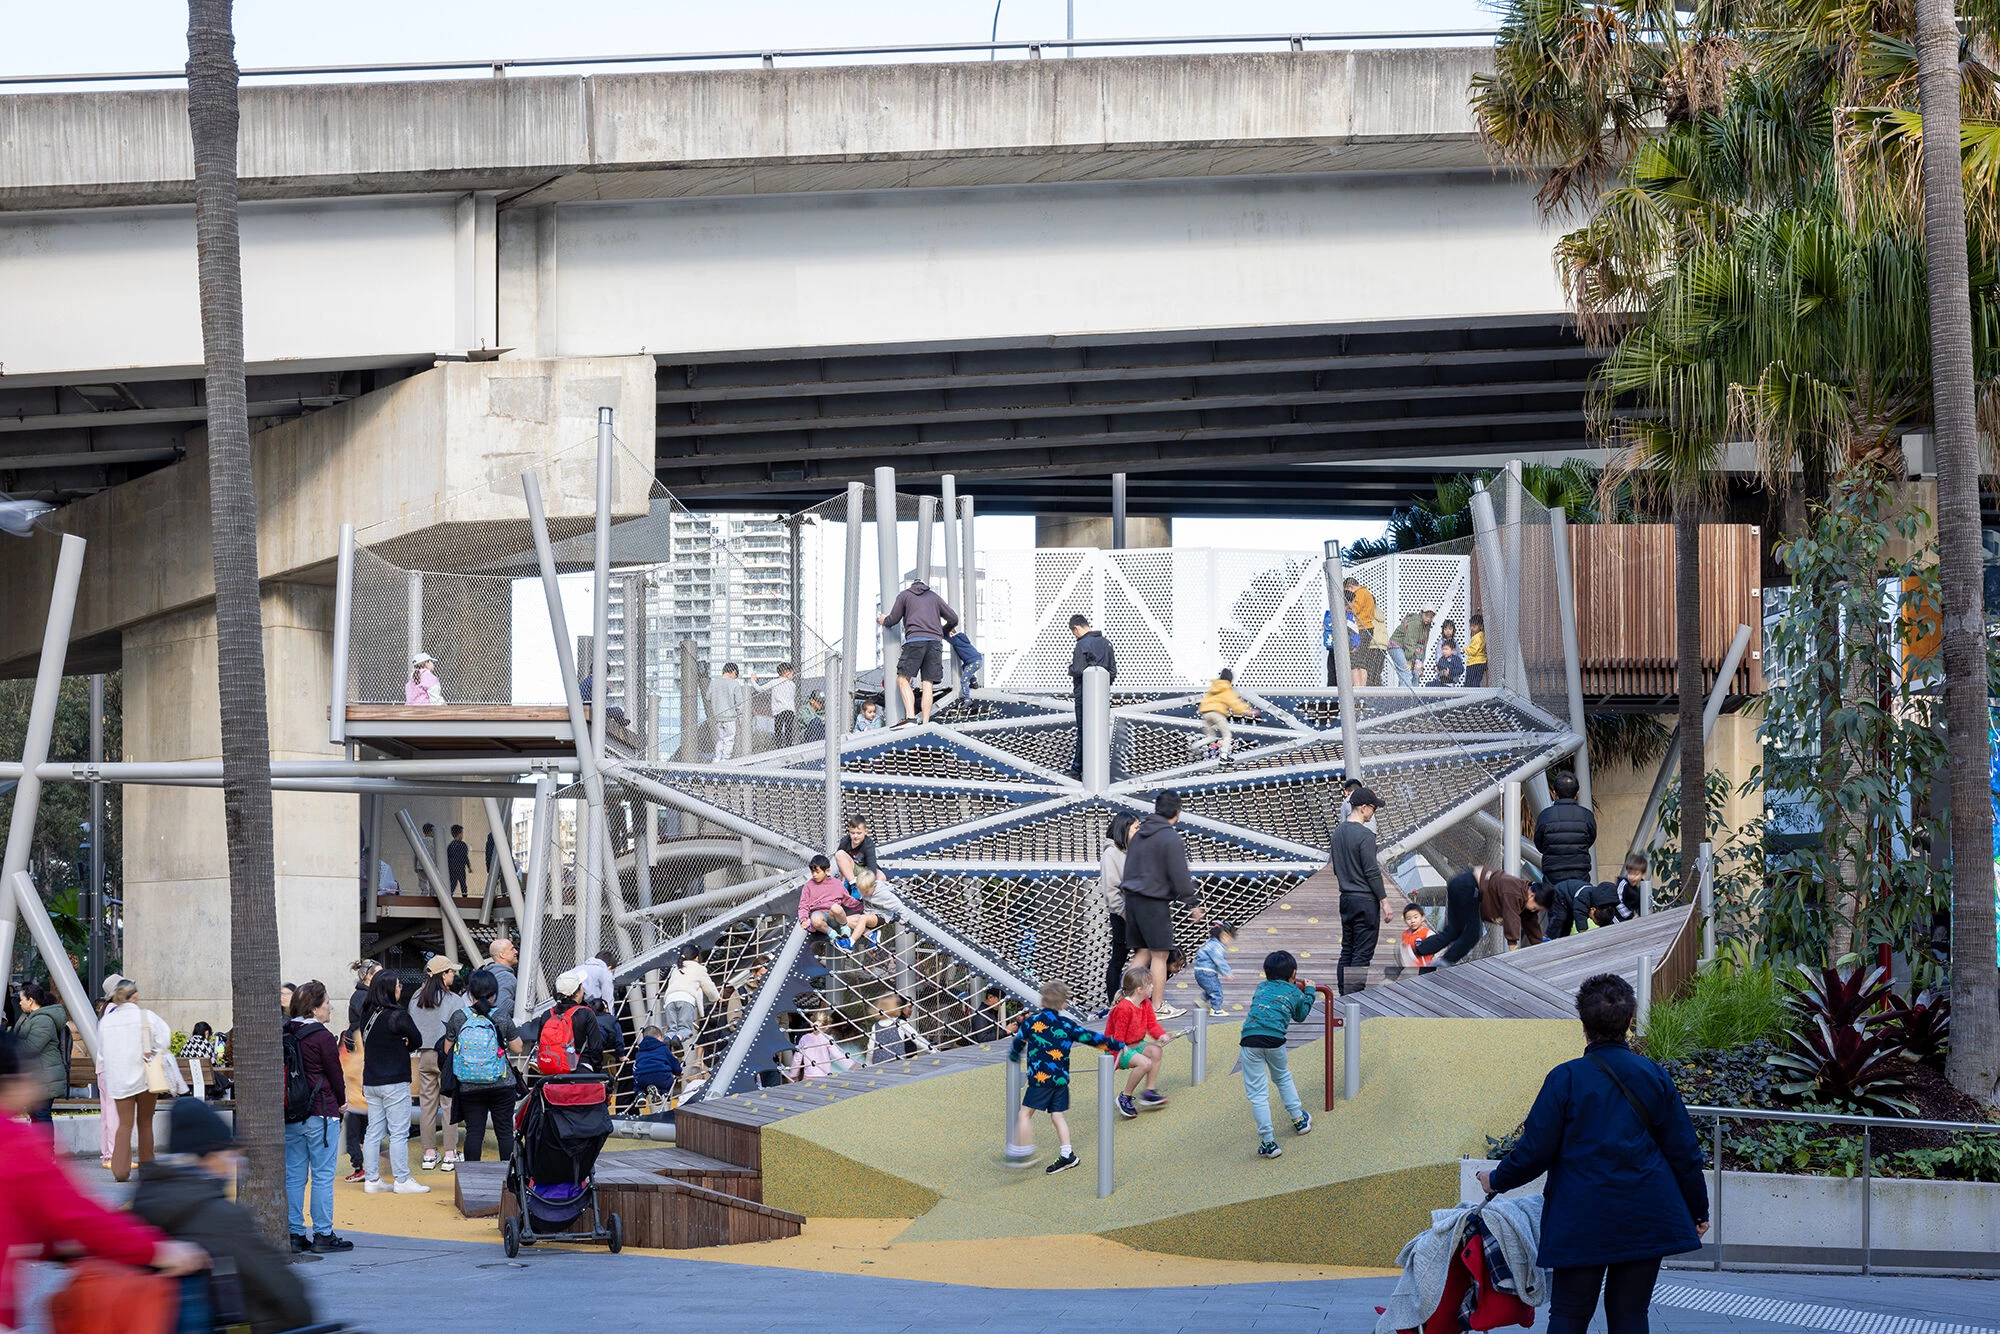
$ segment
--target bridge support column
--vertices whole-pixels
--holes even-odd
[[[1036,547],[1114,549],[1113,519],[1109,516],[1055,515],[1036,515]],[[1128,517],[1125,522],[1124,548],[1159,548],[1172,546],[1172,520],[1164,517]]]

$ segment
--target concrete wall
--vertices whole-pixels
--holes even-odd
[[[1110,549],[1112,545],[1112,520],[1107,516],[1036,515],[1036,548],[1095,548]],[[1171,518],[1127,516],[1127,548],[1160,548],[1172,546],[1172,522]]]
[[[1657,771],[1657,761],[1638,769],[1628,764],[1592,764],[1593,806],[1598,821],[1597,878],[1606,880],[1618,874],[1635,832]],[[1763,763],[1762,741],[1758,731],[1761,709],[1754,706],[1739,713],[1720,716],[1706,754],[1711,771],[1720,770],[1730,782],[1731,794],[1723,808],[1722,827],[1711,831],[1711,841],[1719,845],[1763,813],[1761,793],[1743,797],[1737,792],[1752,770]]]
[[[366,542],[406,556],[444,522],[479,531],[505,550],[521,550],[528,543],[518,475],[534,466],[550,474],[547,499],[552,516],[589,512],[597,407],[611,404],[623,439],[650,443],[654,426],[655,366],[649,357],[445,364],[382,390],[260,433],[253,438],[259,518],[259,558],[263,578],[330,582],[341,523],[353,522]],[[178,464],[65,507],[52,520],[90,542],[74,627],[75,639],[113,634],[154,616],[202,607],[214,596],[206,454],[198,445]],[[34,670],[59,541],[50,533],[0,546],[0,675],[24,675]],[[646,444],[638,456],[621,456],[613,504],[620,514],[643,513],[651,481]]]

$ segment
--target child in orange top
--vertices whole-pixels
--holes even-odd
[[[1404,969],[1414,969],[1421,973],[1427,973],[1434,970],[1435,964],[1426,962],[1415,953],[1413,947],[1431,935],[1424,912],[1418,905],[1412,904],[1405,907],[1403,916],[1405,928],[1401,935],[1399,953]]]
[[[1105,1033],[1125,1045],[1118,1068],[1130,1070],[1124,1093],[1117,1098],[1117,1110],[1127,1119],[1135,1118],[1140,1110],[1133,1097],[1143,1079],[1145,1087],[1138,1103],[1149,1110],[1165,1106],[1169,1100],[1154,1088],[1163,1062],[1163,1043],[1171,1039],[1160,1025],[1150,998],[1151,976],[1146,968],[1133,968],[1123,973],[1120,999],[1106,1018]]]

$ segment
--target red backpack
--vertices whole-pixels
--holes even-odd
[[[536,1070],[542,1074],[566,1074],[576,1072],[578,1065],[573,1020],[581,1007],[573,1006],[568,1009],[552,1013],[545,1018],[539,1031],[536,1054]]]

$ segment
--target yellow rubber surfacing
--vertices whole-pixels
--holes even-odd
[[[1573,1021],[1380,1018],[1363,1026],[1361,1097],[1323,1113],[1323,1044],[1292,1051],[1291,1068],[1316,1130],[1294,1137],[1273,1094],[1280,1159],[1258,1160],[1255,1129],[1235,1064],[1236,1026],[1210,1028],[1210,1080],[1190,1088],[1187,1042],[1172,1044],[1161,1086],[1172,1105],[1115,1126],[1115,1194],[1096,1198],[1095,1052],[1077,1049],[1070,1128],[1083,1166],[1054,1177],[1001,1165],[1004,1069],[993,1067],[889,1088],[784,1120],[762,1131],[765,1200],[811,1217],[875,1217],[937,1200],[897,1237],[896,1245],[1093,1235],[1145,1250],[1224,1261],[1277,1261],[1290,1264],[1388,1266],[1407,1238],[1428,1225],[1430,1210],[1457,1203],[1457,1158],[1485,1152],[1486,1136],[1503,1134],[1520,1122],[1549,1068],[1580,1053],[1581,1035]],[[1054,1151],[1054,1133],[1046,1117],[1036,1116],[1040,1166]]]

